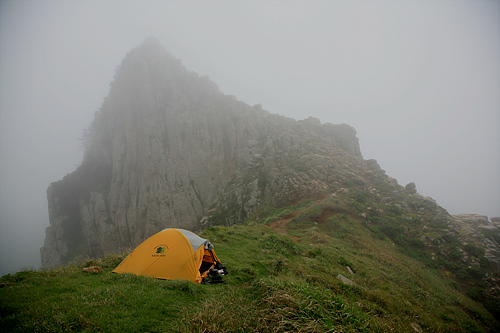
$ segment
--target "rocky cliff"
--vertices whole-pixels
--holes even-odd
[[[264,204],[286,205],[306,197],[322,195],[330,187],[334,187],[364,166],[355,130],[347,125],[322,124],[319,120],[311,118],[299,121],[272,114],[262,109],[260,105],[249,106],[233,97],[222,94],[214,83],[189,71],[154,39],[149,39],[128,53],[117,71],[109,93],[86,135],[86,149],[81,167],[60,181],[52,183],[47,191],[49,206],[50,225],[46,231],[46,240],[41,252],[43,266],[52,266],[67,262],[78,255],[100,256],[122,247],[136,246],[150,235],[166,227],[196,228],[202,220],[206,223],[208,215],[216,213],[214,223],[229,224],[239,222]]]
[[[134,247],[151,235],[167,227],[179,227],[194,230],[214,225],[240,223],[253,213],[266,206],[281,207],[312,198],[318,199],[343,192],[359,193],[352,199],[359,207],[369,195],[407,219],[420,221],[419,225],[452,233],[466,243],[471,242],[478,245],[490,242],[485,256],[498,264],[498,226],[486,218],[487,224],[463,217],[452,217],[431,199],[420,196],[412,182],[404,188],[386,174],[376,160],[363,160],[355,130],[347,125],[323,124],[314,117],[299,121],[266,112],[260,105],[250,106],[222,93],[210,79],[189,71],[154,39],[149,39],[128,53],[117,71],[109,93],[87,132],[84,158],[77,170],[49,186],[47,191],[50,223],[41,253],[43,267],[54,266],[66,263],[79,256],[99,257],[123,247]],[[374,206],[360,213],[370,222],[383,221],[388,212]],[[421,234],[430,233],[420,228]]]

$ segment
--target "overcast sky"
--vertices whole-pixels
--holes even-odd
[[[261,103],[265,110],[299,120],[314,116],[323,122],[346,123],[356,128],[364,158],[373,158],[402,185],[414,181],[420,194],[433,198],[452,214],[471,213],[500,216],[500,2],[495,0],[445,1],[406,0],[398,1],[192,1],[0,1],[0,275],[31,266],[38,267],[48,220],[46,190],[50,183],[75,170],[83,156],[79,139],[107,94],[116,68],[129,50],[139,45],[149,36],[156,37],[172,55],[180,59],[188,69],[211,78],[225,94],[231,94],[250,105]]]

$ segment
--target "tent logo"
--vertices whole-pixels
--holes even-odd
[[[154,255],[153,253],[152,257],[165,257],[165,256],[164,252],[168,250],[168,246],[164,245],[159,245],[154,248]]]

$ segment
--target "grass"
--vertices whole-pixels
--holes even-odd
[[[178,315],[184,310],[182,304],[200,301],[204,290],[201,286],[185,281],[172,281],[165,283],[159,280],[138,276],[113,274],[109,272],[115,267],[103,267],[106,272],[99,274],[83,273],[81,269],[85,264],[67,266],[56,270],[20,272],[12,276],[3,276],[2,281],[0,313],[1,317],[1,325],[5,331],[14,332],[73,332],[77,331],[134,332],[157,332],[183,329]]]
[[[205,229],[202,236],[211,240],[218,256],[228,268],[227,285],[199,285],[185,281],[168,281],[111,272],[127,253],[111,255],[101,260],[88,259],[58,269],[20,272],[0,278],[0,327],[7,332],[366,332],[415,332],[411,325],[417,325],[425,332],[492,332],[499,329],[498,323],[482,305],[469,297],[450,279],[442,278],[439,271],[404,253],[387,237],[374,237],[374,233],[344,205],[312,201],[300,205],[256,214],[243,225]],[[295,243],[290,237],[276,233],[269,225],[270,216],[281,218],[291,213],[296,213],[297,219],[289,224],[289,233],[300,239]],[[82,267],[98,265],[104,270],[99,275],[83,272]],[[356,285],[345,285],[336,277],[341,274],[347,277]],[[481,250],[471,247],[479,256]],[[348,273],[347,265],[355,274]]]

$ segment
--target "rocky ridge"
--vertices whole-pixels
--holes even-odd
[[[387,175],[376,160],[363,160],[355,130],[348,125],[324,124],[312,117],[299,121],[270,113],[258,105],[250,106],[231,96],[224,95],[210,79],[189,71],[154,39],[148,39],[140,46],[129,52],[117,71],[109,93],[87,133],[84,158],[77,170],[49,186],[47,191],[50,223],[41,253],[42,265],[46,267],[61,265],[79,256],[100,257],[123,247],[135,247],[147,237],[167,227],[179,227],[194,230],[216,225],[228,225],[240,223],[253,213],[266,206],[283,207],[310,198],[321,199],[331,195],[352,195],[353,205],[358,207],[360,216],[372,227],[390,213],[404,218],[408,223],[419,222],[414,236],[431,248],[447,254],[451,251],[443,237],[450,234],[464,245],[471,244],[485,249],[484,257],[493,263],[492,268],[498,267],[500,243],[498,222],[476,215],[451,216],[431,198],[420,196],[413,182],[404,187]],[[465,250],[461,250],[463,262],[471,267],[481,261]],[[367,196],[373,198],[378,205],[368,204]]]
[[[43,267],[63,264],[80,255],[101,256],[122,247],[136,246],[146,238],[166,227],[196,228],[206,215],[216,211],[220,223],[230,224],[239,222],[263,204],[286,205],[306,197],[321,195],[328,188],[327,184],[331,177],[337,183],[364,167],[355,129],[347,125],[322,124],[319,120],[312,118],[300,121],[272,114],[262,109],[260,105],[249,106],[233,97],[222,94],[214,83],[189,71],[154,39],[147,39],[144,44],[129,52],[117,71],[109,93],[87,132],[85,153],[81,166],[61,180],[50,185],[48,192],[50,225],[46,231],[46,240],[41,252]],[[333,174],[329,176],[329,170],[338,170]]]

